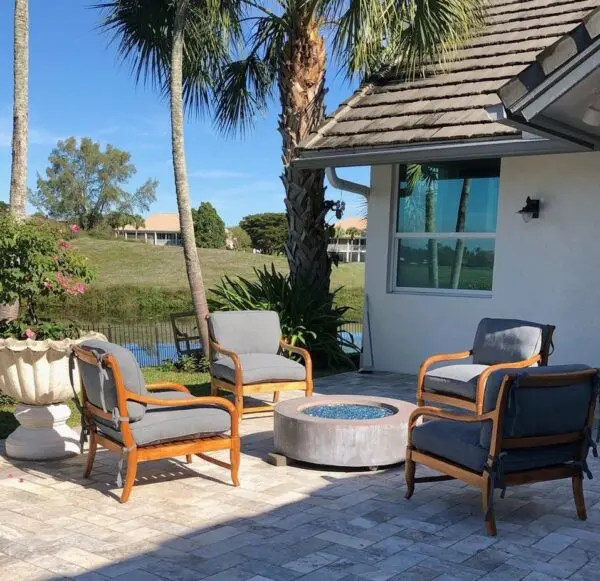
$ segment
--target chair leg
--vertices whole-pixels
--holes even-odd
[[[578,518],[581,520],[587,520],[587,515],[583,490],[583,476],[584,475],[580,474],[572,477],[572,486],[573,492]]]
[[[218,396],[218,389],[211,380],[211,396]]]
[[[243,392],[244,391],[240,390],[235,392],[234,401],[235,406],[238,413],[238,414],[240,425],[243,418],[243,413],[244,403]]]
[[[84,478],[89,478],[92,470],[96,454],[97,446],[97,442],[96,429],[91,429],[90,434],[88,456],[86,468],[84,474]]]
[[[494,492],[494,482],[487,474],[486,476],[485,482],[481,489],[482,495],[482,505],[484,513],[486,517],[486,523],[487,531],[489,536],[497,536],[497,530],[495,516],[493,506],[490,506]]]
[[[415,485],[415,471],[416,467],[415,463],[411,458],[410,451],[408,451],[407,456],[405,462],[405,477],[407,489],[405,496],[406,499],[410,499],[414,493]]]
[[[187,456],[186,454],[186,460],[187,464],[192,464],[193,460],[193,456],[192,454],[188,454]]]
[[[313,394],[313,383],[312,379],[308,379],[310,380],[307,380],[306,385],[305,396],[308,397],[312,396]]]
[[[275,391],[273,397],[273,403],[275,404],[279,402],[280,394],[280,392],[279,391]]]
[[[128,454],[127,459],[127,472],[122,494],[120,501],[122,503],[126,503],[128,500],[132,490],[135,480],[137,472],[137,452],[134,451]]]
[[[231,476],[234,486],[237,487],[240,485],[239,477],[240,455],[240,443],[239,439],[235,439],[232,443],[232,446],[230,452]]]

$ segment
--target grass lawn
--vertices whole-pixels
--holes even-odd
[[[84,235],[73,241],[75,247],[88,257],[90,265],[96,270],[97,275],[88,292],[82,297],[69,297],[66,304],[46,304],[43,308],[44,315],[51,318],[73,319],[82,322],[103,322],[120,323],[165,320],[170,313],[189,310],[191,306],[182,248],[173,246],[153,246],[138,242],[119,240],[98,240]],[[223,250],[198,249],[206,286],[210,291],[224,275],[253,277],[253,269],[272,264],[281,271],[287,271],[287,260],[282,256],[273,256]],[[338,303],[352,307],[355,311],[348,314],[348,320],[361,320],[364,279],[364,264],[342,264],[333,270],[332,288],[344,287],[338,296]]]

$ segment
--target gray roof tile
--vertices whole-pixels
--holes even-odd
[[[487,25],[444,66],[430,66],[425,77],[406,81],[391,74],[366,84],[357,91],[301,145],[300,151],[335,150],[384,145],[403,145],[433,141],[478,139],[508,136],[518,134],[516,130],[491,121],[484,108],[500,102],[497,92],[516,78],[543,54],[545,67],[554,67],[551,47],[563,44],[562,53],[568,52],[568,35],[600,5],[600,0],[489,0]]]

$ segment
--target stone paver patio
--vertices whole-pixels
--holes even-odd
[[[118,504],[115,482],[117,455],[100,451],[91,480],[82,479],[84,457],[56,463],[16,463],[0,455],[0,578],[9,581],[54,579],[152,581],[168,580],[245,581],[347,581],[426,580],[549,581],[556,579],[600,580],[600,481],[585,481],[588,522],[577,521],[569,480],[510,488],[505,499],[496,501],[499,537],[485,536],[479,492],[456,482],[417,485],[414,498],[406,502],[402,466],[376,472],[330,470],[304,466],[273,467],[261,460],[272,448],[272,417],[250,418],[243,421],[241,488],[231,487],[228,472],[198,459],[190,466],[172,460],[142,464],[130,503]],[[345,374],[317,380],[318,393],[370,393],[414,401],[414,377],[389,374]],[[591,458],[590,468],[600,476],[600,462]]]

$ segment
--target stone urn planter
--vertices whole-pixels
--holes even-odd
[[[92,333],[78,339],[50,340],[39,341],[35,340],[0,339],[0,392],[12,397],[19,402],[14,413],[20,425],[6,440],[6,454],[12,458],[30,460],[47,460],[64,458],[79,453],[79,435],[72,429],[66,423],[71,414],[69,407],[64,402],[74,397],[69,371],[69,358],[71,346],[91,338],[106,339],[102,334]],[[78,393],[80,388],[80,381],[77,367],[73,379]]]

